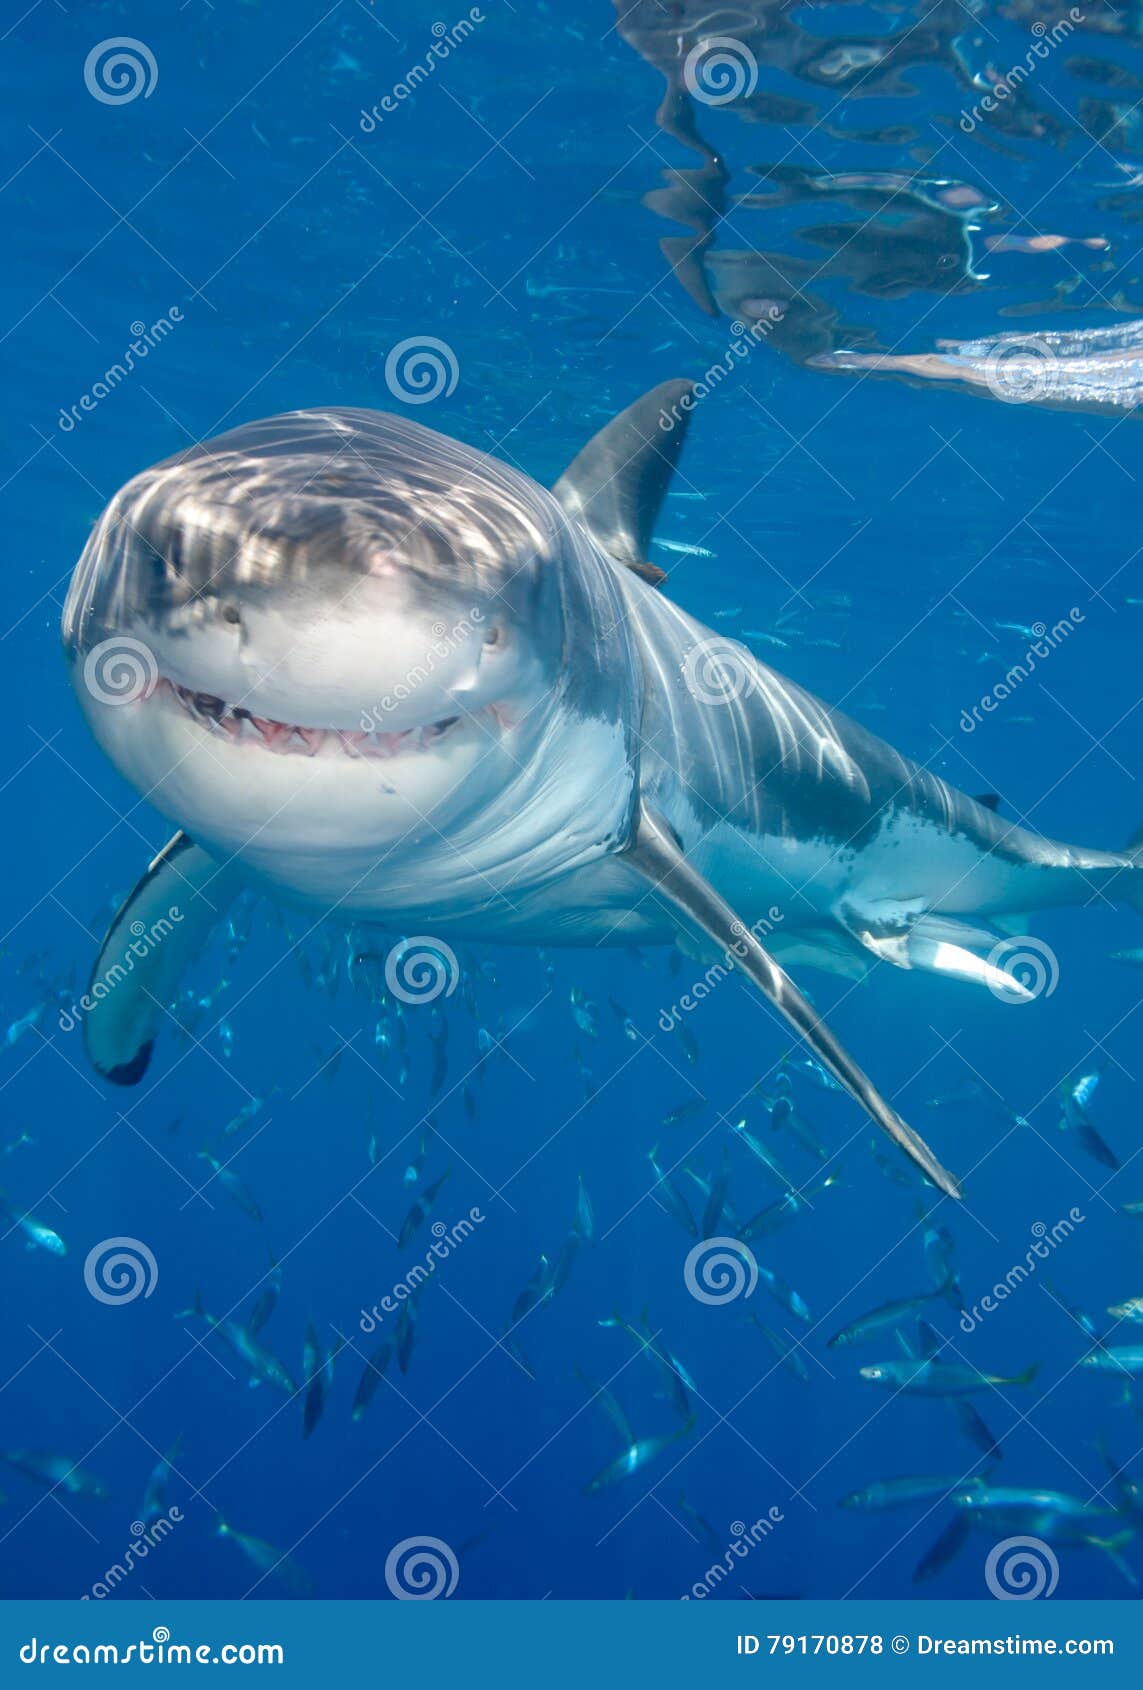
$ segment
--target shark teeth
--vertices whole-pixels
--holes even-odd
[[[166,689],[198,724],[236,744],[253,743],[277,755],[300,755],[312,757],[328,750],[358,758],[390,758],[410,750],[424,750],[436,746],[461,720],[455,715],[433,723],[396,732],[378,730],[358,731],[306,727],[259,716],[241,706],[229,706],[217,696],[190,689],[163,677],[156,690]]]

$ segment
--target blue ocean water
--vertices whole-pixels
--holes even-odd
[[[915,1566],[951,1517],[947,1502],[877,1514],[839,1510],[838,1499],[878,1478],[982,1470],[945,1403],[881,1393],[857,1368],[898,1354],[892,1329],[857,1349],[828,1349],[828,1335],[875,1304],[927,1288],[919,1215],[933,1213],[952,1235],[964,1305],[971,1307],[1066,1216],[1083,1218],[971,1334],[950,1302],[931,1316],[962,1360],[1001,1376],[1040,1364],[1031,1386],[990,1388],[978,1403],[1004,1450],[993,1481],[1114,1501],[1098,1438],[1129,1467],[1143,1440],[1129,1390],[1078,1364],[1090,1342],[1068,1307],[1110,1329],[1106,1307],[1140,1292],[1137,1147],[1137,974],[1109,955],[1142,944],[1137,915],[1099,899],[1036,922],[1059,979],[1019,1011],[983,991],[881,966],[865,984],[803,976],[837,1033],[967,1185],[965,1203],[941,1202],[879,1146],[852,1103],[793,1080],[840,1181],[757,1252],[809,1306],[802,1322],[765,1294],[704,1304],[683,1276],[691,1239],[653,1197],[652,1148],[702,1215],[698,1185],[730,1149],[733,1208],[747,1217],[778,1193],[731,1131],[741,1119],[806,1181],[814,1159],[768,1126],[763,1099],[789,1038],[739,981],[725,981],[685,1021],[690,1048],[658,1019],[700,969],[665,954],[462,948],[464,988],[377,1031],[378,1006],[344,977],[345,940],[287,926],[264,906],[243,908],[196,964],[188,1037],[167,1036],[138,1092],[104,1086],[57,1017],[57,998],[85,979],[109,913],[171,831],[116,775],[88,738],[58,651],[67,578],[101,507],[133,472],[240,421],[318,404],[401,408],[385,369],[394,345],[433,336],[455,360],[455,388],[405,413],[553,481],[593,430],[658,380],[710,371],[737,337],[730,312],[705,313],[666,263],[658,242],[680,231],[643,198],[701,155],[655,121],[663,81],[602,3],[519,11],[489,0],[478,24],[402,99],[391,92],[457,20],[426,5],[189,3],[181,8],[34,5],[5,37],[8,237],[0,310],[7,360],[4,642],[4,1113],[3,1190],[67,1241],[66,1257],[5,1237],[0,1447],[61,1452],[107,1487],[101,1500],[4,1470],[0,1578],[5,1596],[84,1595],[125,1557],[154,1462],[180,1440],[166,1499],[182,1518],[113,1589],[119,1596],[260,1596],[298,1590],[218,1534],[220,1520],[290,1556],[321,1596],[378,1597],[394,1546],[432,1536],[456,1555],[459,1598],[683,1596],[757,1520],[773,1525],[708,1595],[910,1595]],[[695,411],[680,488],[658,526],[671,597],[952,781],[1052,837],[1115,848],[1140,824],[1135,423],[926,387],[826,374],[777,341],[738,356]],[[1133,42],[1088,23],[1035,69],[1040,125],[966,133],[951,62],[1018,63],[1030,33],[1018,9],[967,15],[895,85],[814,114],[709,105],[700,128],[741,194],[755,165],[828,173],[900,170],[970,185],[988,203],[957,286],[898,285],[905,261],[865,292],[843,273],[806,290],[883,345],[923,351],[939,338],[1114,324],[1138,293],[1130,111],[1102,130],[1068,62],[1083,54],[1131,77]],[[416,1191],[450,1170],[433,1217],[483,1216],[426,1287],[407,1373],[392,1367],[359,1421],[349,1408],[373,1335],[360,1318],[403,1280],[429,1232],[403,1252],[393,1242]],[[282,1295],[263,1337],[298,1377],[307,1322],[339,1352],[322,1422],[303,1440],[301,1403],[260,1385],[186,1311],[245,1316],[274,1253]],[[588,1496],[583,1487],[619,1453],[618,1433],[576,1375],[610,1385],[641,1439],[681,1430],[663,1372],[605,1319],[642,1312],[688,1374],[696,1425],[634,1475]],[[146,44],[153,87],[121,104],[94,97],[84,77],[91,49],[120,35]],[[121,1304],[93,1298],[84,1281],[89,1252],[117,1237],[147,1245],[151,1291]],[[562,1288],[501,1341],[522,1288],[565,1247],[581,1175],[597,1222]],[[781,209],[730,206],[716,231],[721,251],[808,253]],[[779,16],[825,42],[909,33],[911,13],[828,6]],[[1103,1063],[1092,1119],[1123,1165],[1115,1174],[1058,1127],[1060,1086]],[[1059,1595],[1131,1596],[1123,1569],[1091,1545],[1060,1548]],[[1075,631],[969,733],[963,719],[1027,651],[1030,629],[1071,617]],[[247,1104],[252,1121],[225,1143],[264,1220],[244,1214],[196,1157]],[[976,1532],[925,1593],[981,1596],[990,1537]],[[988,254],[988,230],[1104,238],[1107,246]],[[172,324],[127,377],[84,404],[141,330]],[[905,208],[854,202],[864,241],[889,247]],[[823,84],[785,61],[762,65],[761,88],[789,100]],[[804,1344],[808,1383],[780,1366],[749,1314]],[[429,1109],[436,1125],[421,1180],[403,1181]],[[450,1071],[435,1101],[429,1079],[443,1022]],[[911,133],[872,142],[854,133],[907,122]],[[572,991],[596,1007],[594,1029],[576,1024]],[[663,1117],[690,1097],[706,1102],[677,1126]],[[982,1095],[930,1109],[972,1079]]]

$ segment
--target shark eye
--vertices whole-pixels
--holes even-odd
[[[241,613],[237,605],[228,603],[222,606],[222,617],[225,622],[234,625],[239,625],[241,622]]]
[[[499,625],[493,625],[485,631],[483,638],[483,645],[485,650],[502,649],[506,642],[506,636],[503,627]]]
[[[164,584],[172,572],[170,566],[160,551],[148,547],[144,555],[144,565],[149,571],[152,579],[158,586]]]

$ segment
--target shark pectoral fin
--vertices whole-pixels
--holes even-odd
[[[624,858],[648,880],[656,894],[705,933],[742,969],[806,1043],[818,1060],[866,1111],[874,1122],[909,1156],[935,1185],[952,1197],[963,1195],[956,1180],[940,1163],[923,1140],[895,1112],[817,1014],[789,976],[774,961],[748,927],[702,876],[689,866],[668,827],[645,809],[640,815],[634,838]]]
[[[186,967],[198,952],[205,937],[227,908],[241,885],[237,872],[221,866],[181,831],[159,853],[113,918],[97,958],[87,994],[90,1005],[83,1022],[85,1049],[97,1073],[116,1084],[137,1084],[148,1065],[158,1025]]]
[[[661,505],[680,453],[693,405],[693,383],[675,379],[652,389],[615,417],[586,444],[551,490],[567,514],[580,521],[606,553],[656,586],[665,579],[665,572],[647,561],[646,554]]]

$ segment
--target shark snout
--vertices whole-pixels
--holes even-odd
[[[234,592],[154,621],[139,616],[121,634],[113,631],[98,643],[108,649],[141,647],[142,660],[159,680],[260,716],[326,729],[403,731],[494,700],[487,694],[493,655],[503,643],[503,631],[480,605],[446,606],[434,613],[386,604],[377,584],[359,581],[343,595],[318,602],[242,597]]]

